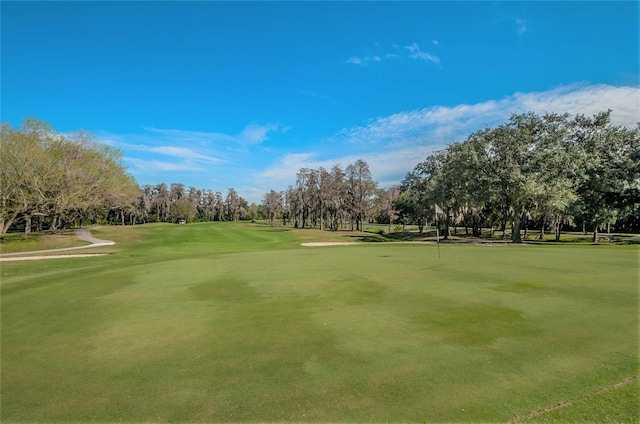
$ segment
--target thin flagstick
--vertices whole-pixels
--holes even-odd
[[[437,209],[436,208],[435,218],[436,228],[437,242],[438,256],[440,259],[440,254],[439,237],[439,228],[437,216],[438,216],[437,211]],[[435,207],[437,208],[437,206]]]

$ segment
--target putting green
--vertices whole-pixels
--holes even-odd
[[[183,226],[157,225],[132,228],[107,228],[95,235],[116,241],[118,251],[105,257],[2,264],[2,422],[79,422],[166,422],[274,421],[371,422],[505,422],[570,400],[580,400],[580,414],[603,410],[615,421],[638,420],[638,399],[625,389],[598,394],[602,388],[638,375],[638,249],[634,247],[564,246],[501,246],[442,245],[439,259],[435,245],[371,243],[355,246],[301,247],[301,241],[354,241],[330,232],[281,230],[241,224],[215,223]],[[529,418],[544,420],[545,414]]]

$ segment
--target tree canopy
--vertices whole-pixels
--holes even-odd
[[[427,204],[438,204],[443,210],[445,228],[462,223],[469,224],[477,231],[479,225],[498,226],[503,232],[510,223],[512,242],[521,242],[521,229],[529,221],[536,222],[541,234],[547,226],[553,228],[558,238],[561,226],[565,223],[573,224],[581,222],[594,233],[594,242],[601,226],[617,222],[627,229],[638,231],[638,212],[640,196],[640,133],[638,128],[632,129],[611,125],[608,110],[592,117],[549,114],[541,116],[531,113],[513,115],[509,121],[495,128],[487,128],[472,134],[464,141],[452,144],[443,150],[434,153],[421,162],[404,179],[398,207],[404,215],[418,222],[431,217],[433,208],[422,208]]]
[[[122,164],[122,151],[96,143],[88,134],[81,132],[70,137],[56,132],[45,122],[27,118],[19,128],[13,128],[7,124],[2,124],[0,132],[0,228],[3,235],[15,222],[23,222],[26,236],[30,233],[34,218],[40,228],[44,220],[54,230],[68,222],[104,215],[113,210],[124,210],[130,208],[138,190],[135,180],[127,174]]]

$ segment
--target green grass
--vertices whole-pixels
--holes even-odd
[[[635,382],[600,394],[599,390],[638,374],[638,248],[634,246],[535,245],[513,246],[442,245],[440,260],[435,245],[415,244],[364,243],[360,246],[303,248],[301,241],[367,240],[373,235],[285,229],[246,224],[214,223],[179,226],[103,227],[93,235],[118,242],[104,257],[2,263],[1,422],[506,422],[570,400],[572,405],[520,421],[527,422],[581,422],[597,416],[612,422],[638,422],[638,386]]]

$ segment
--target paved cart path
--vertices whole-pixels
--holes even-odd
[[[30,260],[47,258],[51,259],[54,258],[77,257],[80,255],[67,255],[45,256],[30,256],[33,255],[39,255],[47,253],[54,253],[72,251],[97,247],[104,246],[114,245],[115,242],[108,240],[99,239],[91,235],[91,230],[85,228],[83,229],[77,229],[75,233],[79,239],[92,243],[89,245],[65,248],[42,250],[35,251],[0,254],[0,261]],[[83,256],[90,256],[88,255],[82,255]],[[95,254],[90,255],[95,256]]]

